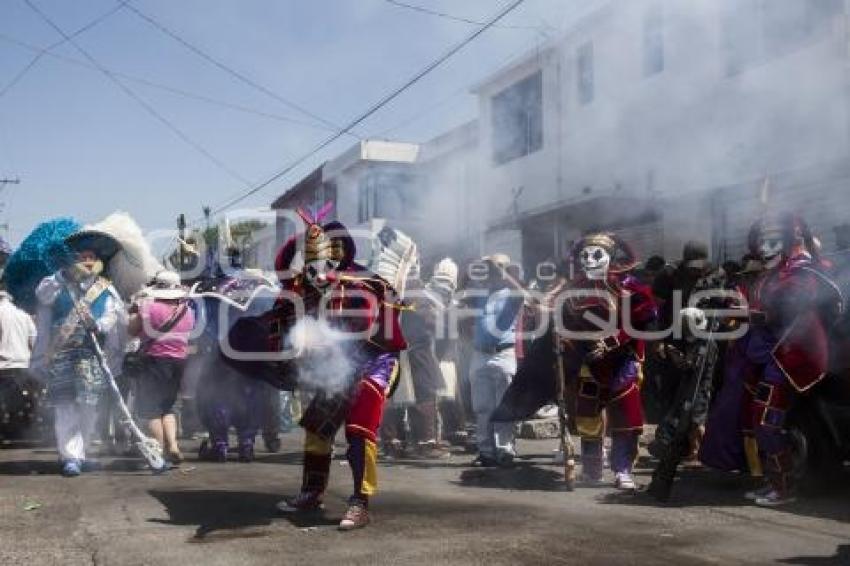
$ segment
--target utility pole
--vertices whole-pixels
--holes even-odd
[[[179,253],[179,258],[181,279],[186,266],[185,255],[185,237],[186,221],[185,214],[181,213],[178,217],[177,222],[179,241],[178,245]]]
[[[6,185],[17,185],[21,182],[19,178],[0,178],[0,192],[5,189]],[[6,223],[0,224],[0,228],[5,232],[6,238],[9,238],[10,227],[8,222],[4,222]],[[5,208],[3,204],[0,204],[0,213]]]

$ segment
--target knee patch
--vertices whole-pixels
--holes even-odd
[[[377,431],[380,425],[385,397],[383,390],[376,385],[373,381],[368,379],[361,379],[357,386],[351,405],[346,423],[346,437],[362,437],[374,443],[377,437]]]
[[[753,413],[755,427],[768,431],[778,431],[784,427],[787,414],[790,404],[790,398],[785,387],[765,382],[761,382],[757,385],[753,401]]]

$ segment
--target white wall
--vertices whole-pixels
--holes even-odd
[[[813,40],[783,56],[766,59],[734,75],[727,74],[722,8],[734,5],[735,0],[633,0],[615,3],[591,16],[559,42],[552,54],[537,55],[479,87],[481,120],[481,197],[490,223],[511,216],[513,188],[524,187],[516,209],[521,216],[576,200],[615,193],[655,200],[665,206],[664,235],[668,257],[679,256],[682,240],[691,237],[711,240],[708,200],[716,188],[759,182],[763,177],[840,161],[848,157],[848,49],[845,17],[839,16]],[[542,67],[544,80],[544,149],[503,165],[493,164],[490,97]],[[664,8],[665,67],[659,75],[643,76],[643,20],[646,9],[656,3]],[[576,49],[590,39],[594,44],[595,99],[583,106],[578,101]]]

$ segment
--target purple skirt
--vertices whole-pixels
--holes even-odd
[[[706,466],[725,471],[744,471],[748,469],[744,445],[742,428],[743,424],[743,406],[745,391],[745,380],[749,363],[746,353],[750,336],[749,334],[736,342],[727,353],[726,360],[725,375],[722,387],[716,396],[706,423],[706,430],[699,454],[700,461]]]

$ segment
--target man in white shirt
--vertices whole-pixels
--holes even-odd
[[[32,424],[38,410],[37,404],[41,388],[28,372],[32,348],[36,337],[36,329],[32,318],[14,304],[10,295],[5,291],[0,291],[0,435],[15,435]]]

